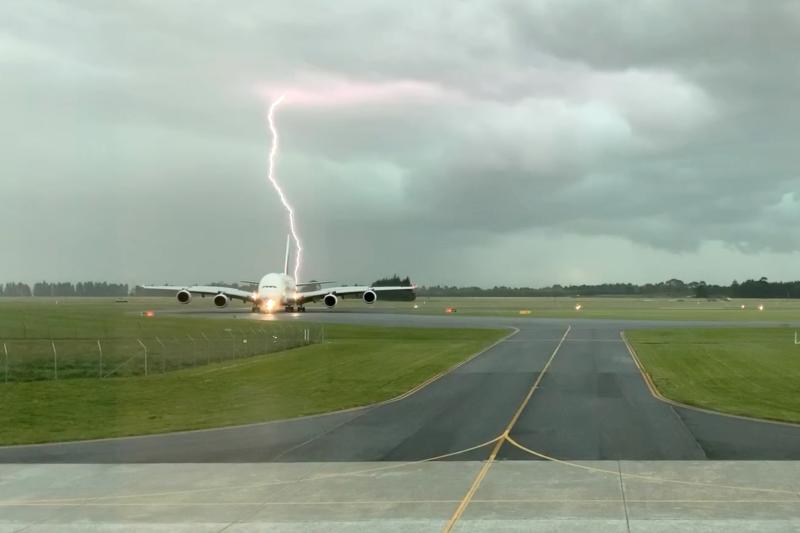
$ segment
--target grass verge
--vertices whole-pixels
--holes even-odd
[[[794,345],[794,330],[785,328],[732,328],[728,329],[680,329],[634,330],[625,333],[660,393],[670,399],[683,403],[728,413],[768,419],[800,423],[800,345]]]
[[[315,414],[373,403],[399,395],[468,357],[506,334],[506,330],[378,328],[377,327],[326,326],[327,343],[277,353],[146,377],[98,379],[78,379],[0,384],[0,444],[20,444],[134,435],[225,426]]]

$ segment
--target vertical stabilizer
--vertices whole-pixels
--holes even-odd
[[[284,273],[285,275],[289,275],[289,267],[290,251],[290,247],[291,243],[290,240],[291,236],[287,233],[286,250],[285,254]]]

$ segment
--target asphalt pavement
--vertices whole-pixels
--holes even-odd
[[[377,313],[312,312],[274,317],[241,314],[236,317],[269,320],[299,320],[382,325],[437,327],[505,327],[519,331],[465,364],[403,399],[338,413],[234,427],[128,438],[0,448],[0,463],[20,463],[335,462],[449,460],[484,460],[492,447],[484,444],[504,435],[540,455],[533,455],[504,441],[497,453],[498,460],[655,460],[800,459],[800,426],[756,421],[674,406],[652,396],[619,334],[622,330],[643,327],[689,327],[732,324],[687,322],[464,317]],[[208,313],[231,318],[235,313]]]

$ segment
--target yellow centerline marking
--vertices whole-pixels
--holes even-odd
[[[379,466],[345,472],[324,473],[302,478],[225,486],[203,487],[191,489],[179,489],[166,491],[111,495],[68,498],[56,498],[37,500],[0,500],[0,507],[22,504],[61,505],[74,504],[81,505],[99,501],[154,497],[195,494],[206,492],[239,490],[252,489],[273,486],[287,485],[304,482],[323,481],[328,479],[352,476],[360,477],[369,474],[437,461],[465,453],[488,446],[504,437],[500,435],[490,440],[461,450],[419,460],[387,464]]]
[[[781,489],[740,485],[732,485],[694,481],[673,479],[641,474],[625,473],[615,470],[611,470],[577,463],[556,458],[529,448],[523,445],[506,435],[504,439],[519,449],[542,459],[566,466],[568,466],[596,473],[618,476],[647,482],[676,484],[685,486],[704,487],[745,491],[754,492],[800,496],[800,492],[792,489]]]
[[[572,326],[569,325],[546,363],[504,430],[501,436],[497,441],[488,458],[483,464],[470,487],[451,517],[448,521],[443,531],[447,533],[451,532],[471,501],[495,460],[498,453],[506,439],[509,439],[509,433],[518,420],[544,376],[570,331]]]

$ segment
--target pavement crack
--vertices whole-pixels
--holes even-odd
[[[355,416],[347,419],[339,423],[314,435],[306,440],[296,444],[282,451],[270,459],[270,462],[276,462],[283,457],[309,444],[358,419],[380,406],[378,404],[373,406],[369,406]]]
[[[626,526],[627,532],[630,533],[630,524],[627,503],[623,479],[621,469],[621,461],[617,459],[618,471],[619,475],[618,477],[622,500],[623,508],[625,514]]]

